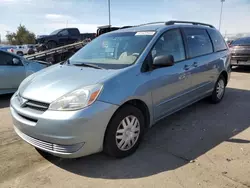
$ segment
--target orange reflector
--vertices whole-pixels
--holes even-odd
[[[98,91],[93,92],[90,97],[88,104],[89,105],[93,102],[95,101],[99,94],[100,90],[96,90]]]

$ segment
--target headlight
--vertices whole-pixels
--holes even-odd
[[[53,102],[51,104],[49,108],[50,110],[63,111],[69,111],[78,110],[90,105],[96,100],[100,93],[103,87],[102,85],[96,84],[98,85],[94,85],[81,88],[74,91],[65,95]]]

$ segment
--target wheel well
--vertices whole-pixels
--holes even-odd
[[[228,75],[226,71],[222,71],[224,72],[221,72],[220,76],[223,76],[225,78],[226,84],[227,86],[228,80]]]
[[[146,104],[142,101],[138,99],[132,99],[134,100],[130,100],[126,102],[118,108],[122,108],[125,104],[129,104],[134,106],[138,108],[143,113],[145,120],[146,128],[148,128],[150,124],[150,115],[149,110]]]
[[[54,40],[50,40],[45,43],[50,43],[51,42],[56,44],[58,43]]]

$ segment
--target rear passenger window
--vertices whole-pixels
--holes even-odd
[[[213,52],[213,49],[211,41],[205,29],[189,28],[185,28],[184,31],[186,38],[188,47],[189,57],[191,58],[204,55],[209,54]]]
[[[176,29],[175,30],[171,30],[166,32],[156,43],[154,47],[151,52],[153,59],[158,56],[165,55],[165,56],[170,55],[171,55],[174,57],[174,61],[177,62],[185,59],[185,52],[182,37],[180,31],[181,30]]]
[[[216,52],[219,51],[226,50],[227,48],[226,44],[222,36],[215,30],[208,30],[208,32],[212,40],[214,47],[214,48]]]
[[[78,30],[76,29],[73,29],[69,30],[69,31],[72,36],[78,36],[79,34]]]

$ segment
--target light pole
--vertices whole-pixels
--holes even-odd
[[[108,0],[108,5],[109,19],[109,24],[111,27],[111,19],[110,6],[110,0]]]
[[[225,1],[226,0],[221,0],[221,9],[220,14],[219,27],[219,32],[221,27],[222,14],[223,8],[223,4]]]

